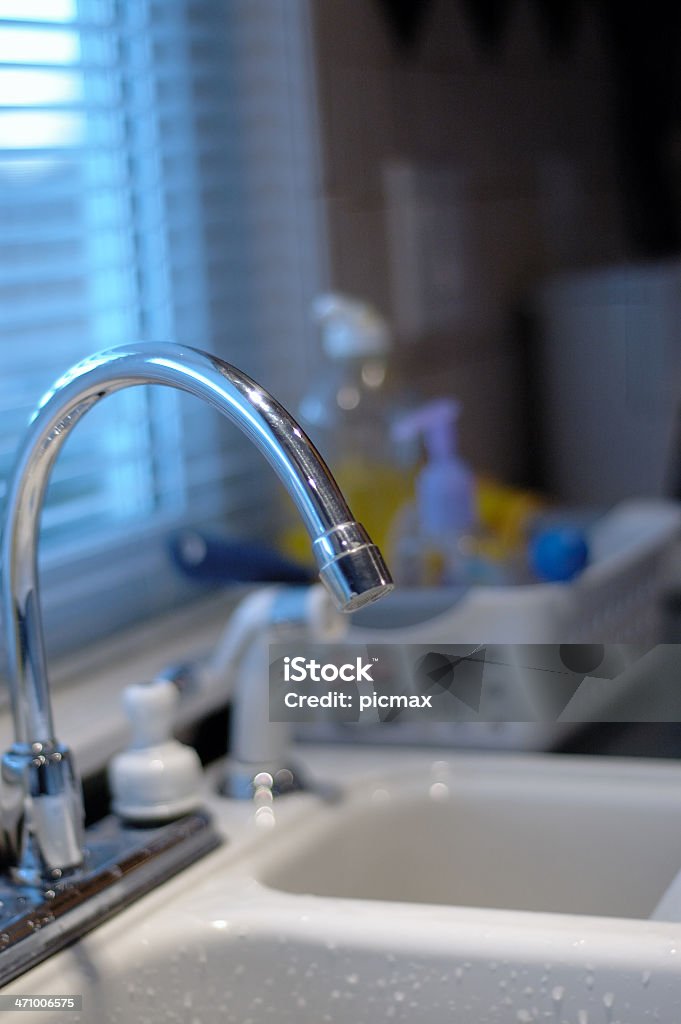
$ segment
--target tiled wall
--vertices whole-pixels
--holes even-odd
[[[500,48],[487,54],[472,33],[459,0],[432,0],[421,40],[414,51],[403,53],[393,42],[379,0],[311,0],[322,147],[321,205],[328,232],[332,286],[369,299],[392,318],[399,336],[400,360],[406,375],[426,393],[453,393],[464,399],[463,444],[477,467],[511,477],[522,474],[525,414],[522,358],[509,328],[511,311],[537,280],[554,268],[610,261],[621,254],[621,228],[610,118],[610,86],[597,23],[583,10],[575,41],[564,59],[553,55],[540,33],[530,0],[515,0]],[[389,172],[406,175],[409,192],[387,193],[385,181]],[[408,285],[418,275],[416,307],[402,309],[405,277]],[[409,245],[399,245],[406,226]]]

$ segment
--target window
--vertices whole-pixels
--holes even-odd
[[[214,351],[254,375],[286,402],[295,402],[305,369],[306,308],[320,285],[319,235],[313,199],[316,171],[304,0],[133,0],[0,0],[0,494],[30,412],[55,377],[84,355],[134,339],[179,341]],[[164,537],[179,523],[219,519],[235,533],[271,531],[276,485],[251,445],[205,406],[170,389],[141,387],[109,396],[78,425],[57,463],[46,502],[41,543],[45,579],[55,585],[52,624],[63,640],[79,602],[87,598],[91,634],[175,600],[182,590],[165,563]]]

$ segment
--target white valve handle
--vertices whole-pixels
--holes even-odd
[[[109,769],[114,811],[127,821],[143,822],[171,820],[198,808],[202,801],[202,767],[196,751],[173,738],[172,730],[179,694],[174,684],[164,678],[148,683],[128,686],[124,691],[123,702],[131,729],[131,743],[127,749],[113,758]]]

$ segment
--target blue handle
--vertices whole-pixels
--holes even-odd
[[[200,529],[185,528],[169,536],[169,551],[174,564],[186,575],[195,580],[217,583],[280,582],[284,583],[303,584],[314,582],[317,578],[314,570],[283,557],[275,550],[263,544],[238,540]]]

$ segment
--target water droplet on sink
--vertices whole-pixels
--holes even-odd
[[[588,1011],[584,1009],[580,1009],[578,1012],[578,1024],[589,1024],[588,1015]]]
[[[651,971],[646,970],[642,974],[641,979],[643,987],[647,987],[650,982],[652,975]]]
[[[270,829],[274,827],[276,823],[275,813],[272,807],[268,806],[259,806],[255,812],[254,816],[256,827],[263,829]]]
[[[563,986],[557,985],[552,990],[551,994],[553,1001],[557,1003],[561,1003],[565,996],[565,990]]]
[[[614,994],[612,992],[604,993],[603,1000],[603,1005],[607,1008],[605,1009],[610,1009],[614,1006],[615,998]]]
[[[396,1002],[400,1002],[404,1001],[405,997],[405,993],[401,991],[397,991],[395,992],[394,993],[394,999]]]
[[[387,803],[390,799],[390,794],[385,788],[377,788],[372,791],[371,798],[372,803],[380,805]]]
[[[348,975],[347,974],[346,979],[347,983],[351,985],[356,985],[359,980],[359,975],[355,973],[352,973]]]

